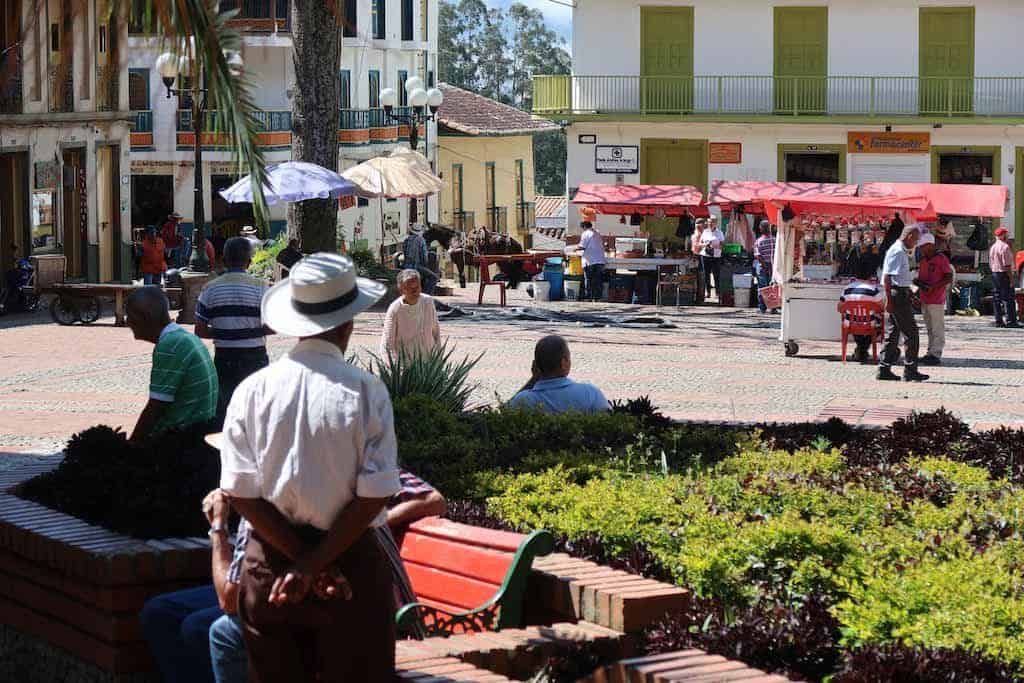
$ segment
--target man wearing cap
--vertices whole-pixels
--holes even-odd
[[[931,233],[921,235],[919,243],[921,254],[918,277],[914,282],[918,286],[922,313],[928,335],[928,353],[920,359],[921,365],[940,366],[945,340],[944,322],[946,303],[946,293],[949,285],[953,280],[953,269],[946,255],[938,250],[935,237]]]
[[[262,301],[262,320],[277,333],[300,338],[294,348],[280,360],[255,373],[239,385],[227,409],[221,451],[221,489],[253,529],[246,550],[239,595],[239,614],[255,681],[384,681],[393,677],[395,638],[391,573],[372,528],[386,523],[385,504],[400,488],[391,401],[383,382],[344,360],[356,316],[381,298],[386,287],[356,276],[354,263],[346,256],[318,252],[297,263],[287,278],[270,289]],[[331,591],[316,590],[326,575]]]
[[[915,225],[904,227],[900,239],[895,241],[886,253],[883,268],[884,285],[886,294],[886,311],[889,315],[889,328],[877,376],[878,380],[900,380],[891,369],[899,357],[899,343],[901,336],[905,337],[904,381],[923,381],[929,378],[918,371],[919,331],[914,317],[910,288],[912,284],[908,253],[914,249],[920,237],[920,228]]]
[[[429,295],[433,294],[435,286],[439,278],[430,268],[428,246],[423,235],[424,229],[422,225],[412,224],[409,228],[407,236],[403,242],[403,268],[414,270],[419,273],[423,292]]]
[[[1018,328],[1014,285],[1013,287],[1014,257],[1009,242],[1009,230],[1005,227],[1000,227],[994,232],[996,239],[989,252],[989,265],[993,276],[994,292],[994,311],[996,320],[995,325],[999,327]]]
[[[259,238],[257,229],[253,226],[247,225],[241,228],[240,232],[240,236],[248,240],[252,247],[253,252],[261,248],[263,244]]]

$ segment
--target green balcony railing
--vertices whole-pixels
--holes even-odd
[[[153,133],[153,114],[151,110],[140,110],[133,112],[135,120],[132,126],[132,132],[141,133],[146,132]]]
[[[264,132],[278,132],[291,131],[292,127],[291,120],[291,111],[280,111],[260,110],[252,114],[259,124],[259,131]],[[217,132],[225,128],[220,121],[220,113],[216,111],[206,111],[203,128],[205,132]],[[180,132],[192,132],[192,111],[187,109],[177,110],[176,129]]]
[[[507,207],[486,207],[485,214],[488,228],[493,232],[505,234],[508,232]]]
[[[475,217],[473,211],[454,211],[453,216],[452,227],[457,231],[469,233],[475,230]]]
[[[536,227],[535,206],[535,202],[518,202],[516,208],[516,226],[519,231],[527,231]]]
[[[960,78],[922,78],[911,76],[839,76],[817,77],[755,76],[697,76],[691,77],[651,76],[534,76],[533,110],[539,114],[663,114],[835,116],[840,115],[953,117],[976,116],[1024,117],[1024,76]]]

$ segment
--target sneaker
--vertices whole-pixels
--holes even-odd
[[[921,373],[913,366],[909,366],[904,370],[903,379],[906,382],[919,382],[928,380],[929,376]]]
[[[1001,328],[1005,328],[1006,324],[1001,321],[997,321],[994,323],[994,327]]]
[[[877,374],[877,379],[884,381],[899,381],[900,377],[892,372],[891,368],[887,367],[880,367]]]
[[[935,366],[941,365],[941,360],[940,358],[930,354],[928,354],[919,359],[920,365]]]

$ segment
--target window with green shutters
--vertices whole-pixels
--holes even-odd
[[[408,94],[405,88],[408,77],[408,72],[405,70],[399,70],[398,73],[397,85],[398,95],[398,104],[403,107],[408,105]]]
[[[693,39],[694,29],[694,13],[692,7],[641,7],[641,99],[643,110],[650,113],[663,112],[667,113],[692,111],[694,99],[693,75],[694,57]]]
[[[774,12],[774,48],[775,110],[780,113],[826,114],[828,110],[828,7],[775,7]]]
[[[372,0],[372,17],[373,37],[376,39],[386,39],[386,0]]]
[[[351,109],[351,73],[348,69],[339,71],[339,109]]]
[[[975,11],[973,7],[930,7],[919,9],[919,52],[921,84],[919,91],[919,107],[921,115],[942,114],[969,114],[973,112]]]
[[[381,88],[380,83],[380,72],[377,70],[369,70],[368,75],[369,95],[368,106],[371,108],[376,108],[380,106],[380,99],[379,97]]]

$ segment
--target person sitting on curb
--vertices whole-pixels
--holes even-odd
[[[135,338],[154,344],[148,401],[137,421],[130,438],[135,442],[175,427],[208,422],[215,417],[218,397],[218,376],[209,353],[201,340],[170,320],[168,298],[158,286],[147,286],[133,291],[126,301],[126,320]]]
[[[538,341],[535,348],[531,379],[508,403],[508,407],[534,409],[549,413],[561,413],[573,411],[583,413],[596,413],[609,410],[609,403],[601,391],[593,385],[575,382],[568,377],[571,370],[571,354],[566,340],[559,335],[549,335]]]

